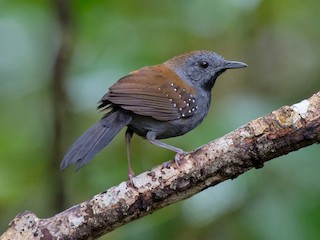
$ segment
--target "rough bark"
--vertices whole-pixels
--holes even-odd
[[[165,206],[187,198],[207,188],[215,185],[227,179],[233,179],[250,169],[263,167],[264,162],[320,141],[320,92],[307,99],[291,106],[285,106],[265,116],[252,121],[230,133],[203,146],[189,154],[184,156],[179,167],[172,163],[158,166],[149,171],[143,173],[133,179],[134,187],[127,182],[122,183],[94,196],[89,200],[72,207],[47,219],[39,219],[35,214],[27,211],[18,215],[11,222],[8,229],[0,239],[94,239],[127,223],[151,213]]]

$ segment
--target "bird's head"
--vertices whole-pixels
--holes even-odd
[[[198,86],[203,88],[207,90],[211,90],[218,76],[224,72],[228,69],[232,69],[248,67],[245,63],[236,61],[230,61],[226,60],[221,56],[215,53],[210,51],[203,51],[195,51],[178,56],[170,59],[164,63],[168,67],[174,71],[186,82],[194,86]]]

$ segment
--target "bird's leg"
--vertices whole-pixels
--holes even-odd
[[[188,153],[181,149],[170,145],[162,142],[156,139],[156,133],[151,131],[149,131],[146,136],[146,138],[150,143],[160,147],[168,149],[172,151],[176,152],[175,158],[175,162],[177,166],[179,166],[180,156],[181,155],[186,154]]]
[[[135,176],[131,166],[130,151],[130,142],[133,135],[133,131],[132,130],[128,128],[126,131],[125,135],[126,143],[127,156],[128,166],[128,177],[131,182],[132,182],[132,178]]]

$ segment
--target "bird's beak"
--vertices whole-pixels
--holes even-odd
[[[225,60],[224,65],[224,67],[222,68],[227,69],[232,69],[243,68],[247,67],[247,64],[246,64],[242,62],[235,61],[231,61]]]

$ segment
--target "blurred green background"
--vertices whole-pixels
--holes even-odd
[[[96,103],[112,83],[129,72],[146,65],[158,64],[178,54],[195,49],[206,49],[215,51],[228,59],[243,61],[249,64],[248,68],[235,71],[229,71],[219,78],[213,91],[213,103],[209,115],[199,127],[186,135],[165,141],[186,150],[191,150],[227,133],[247,122],[284,105],[291,105],[308,97],[320,90],[320,0],[295,1],[283,0],[230,0],[128,1],[70,1],[32,1],[0,0],[0,231],[4,231],[15,215],[29,209],[42,218],[48,217],[127,179],[127,170],[124,137],[124,131],[88,165],[75,174],[72,168],[60,173],[57,166],[68,147],[80,134],[103,116],[95,110]],[[175,204],[120,228],[101,238],[106,239],[272,239],[320,239],[320,177],[319,146],[314,145],[267,163],[263,169],[250,171],[233,181],[227,181],[180,203]],[[135,172],[140,173],[172,158],[174,153],[153,146],[139,137],[134,137],[132,144],[132,161]]]

